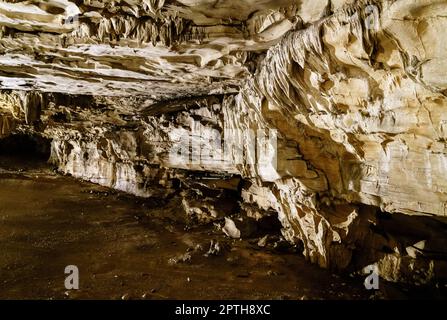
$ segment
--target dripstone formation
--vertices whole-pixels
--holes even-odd
[[[447,2],[440,0],[311,0],[175,0],[80,0],[16,1],[0,1],[0,139],[9,143],[28,137],[38,145],[49,143],[50,161],[62,173],[144,197],[168,197],[174,194],[182,194],[184,213],[203,223],[233,218],[253,222],[279,220],[284,239],[297,246],[310,261],[322,267],[351,272],[361,272],[366,266],[375,265],[381,277],[388,280],[418,284],[447,279],[447,9]],[[244,238],[244,228],[234,226]]]

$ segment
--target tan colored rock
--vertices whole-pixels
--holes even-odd
[[[86,1],[80,6],[71,1],[49,1],[43,4],[33,1],[5,1],[0,4],[1,51],[0,137],[19,131],[52,138],[52,161],[63,173],[141,196],[166,196],[180,189],[184,191],[183,211],[208,222],[227,216],[231,210],[221,207],[218,201],[224,190],[239,193],[242,212],[255,220],[275,212],[283,225],[282,234],[289,242],[300,246],[308,259],[322,267],[358,271],[376,262],[381,276],[387,280],[420,283],[447,276],[445,218],[447,214],[447,99],[447,51],[445,38],[447,3],[441,0],[353,1],[219,1],[216,5],[204,0],[152,1],[124,1],[112,7],[105,1]],[[274,133],[274,138],[258,146],[257,133]],[[205,190],[218,190],[211,196],[198,197]]]
[[[241,236],[241,231],[237,228],[235,223],[234,222],[234,221],[229,218],[225,218],[225,225],[222,230],[227,236],[235,239],[239,239]]]

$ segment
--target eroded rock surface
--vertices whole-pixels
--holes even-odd
[[[447,279],[447,159],[446,155],[447,105],[447,51],[444,31],[447,27],[447,2],[438,0],[356,1],[168,1],[6,1],[0,2],[0,23],[2,27],[0,67],[0,136],[28,135],[51,139],[51,162],[63,173],[143,197],[169,197],[180,192],[184,211],[198,221],[206,223],[233,218],[247,234],[251,234],[250,222],[261,224],[272,217],[279,217],[283,237],[302,251],[305,256],[322,267],[359,272],[368,265],[376,264],[382,277],[388,280],[421,283]],[[257,138],[269,152],[261,153]]]

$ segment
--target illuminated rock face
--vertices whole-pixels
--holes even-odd
[[[64,1],[6,1],[0,3],[0,23],[2,27],[0,66],[0,138],[18,132],[52,138],[51,160],[63,173],[145,197],[163,196],[182,191],[184,211],[206,222],[237,213],[257,220],[278,214],[284,238],[302,247],[305,257],[323,267],[357,271],[377,262],[380,275],[388,280],[418,283],[447,278],[447,191],[447,97],[447,44],[444,31],[447,27],[447,4],[443,1],[428,0],[368,1],[217,1]]]

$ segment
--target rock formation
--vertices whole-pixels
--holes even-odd
[[[440,0],[317,0],[243,0],[123,0],[0,1],[0,137],[6,140],[26,136],[40,144],[51,140],[50,162],[62,173],[144,197],[166,197],[181,192],[185,213],[200,222],[223,221],[235,215],[246,221],[258,221],[278,217],[284,238],[299,247],[308,259],[322,267],[357,272],[372,264],[377,266],[380,276],[391,281],[422,283],[447,279],[447,96],[447,48],[445,32],[447,25],[447,2]],[[251,233],[240,226],[239,237]],[[231,219],[231,234],[239,227]]]

